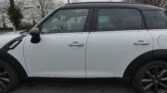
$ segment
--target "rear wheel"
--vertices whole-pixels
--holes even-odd
[[[0,60],[0,93],[5,93],[15,88],[19,83],[20,79],[17,72],[11,65],[6,62],[2,60]]]
[[[140,93],[167,93],[167,62],[163,61],[155,61],[151,62],[143,66],[138,70],[133,79],[133,84],[135,87],[139,92]]]

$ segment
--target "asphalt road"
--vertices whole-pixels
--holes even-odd
[[[102,79],[104,80],[98,79],[91,79],[87,80],[79,79],[50,79],[52,80],[48,79],[42,80],[35,79],[31,80],[27,80],[21,83],[20,86],[11,92],[9,93],[136,93],[132,87],[133,86],[130,86],[128,82],[126,82],[121,79]],[[0,34],[2,33],[4,32],[0,32]]]
[[[104,80],[98,79],[98,80],[93,79],[89,80],[77,79],[68,80],[64,79],[65,80],[57,79],[51,79],[53,80],[47,79],[49,80],[28,80],[24,82],[16,89],[12,92],[10,93],[136,93],[132,87],[126,82],[122,80],[118,79],[102,79]]]

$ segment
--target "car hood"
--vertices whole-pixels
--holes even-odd
[[[17,37],[21,36],[20,32],[9,32],[5,33],[1,33],[0,36],[0,48],[1,48],[10,41],[16,38]]]

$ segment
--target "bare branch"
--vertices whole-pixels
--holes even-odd
[[[38,13],[42,19],[45,15],[46,15],[52,6],[52,4],[54,4],[53,0],[33,0],[33,5],[34,3],[36,13]],[[56,5],[55,4],[55,6],[56,6]]]
[[[164,7],[164,9],[167,5],[167,0],[131,0],[133,1],[129,0],[129,1],[133,2],[131,1],[135,2],[139,2],[152,5],[160,7]]]

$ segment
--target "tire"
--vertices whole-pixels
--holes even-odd
[[[0,93],[6,93],[12,90],[17,87],[20,81],[19,75],[18,74],[16,70],[8,63],[2,60],[0,60]]]
[[[137,70],[135,75],[134,76],[132,81],[133,85],[138,92],[139,93],[167,93],[167,62],[159,60],[160,61],[155,61],[149,62],[149,63],[144,65],[139,69]]]

